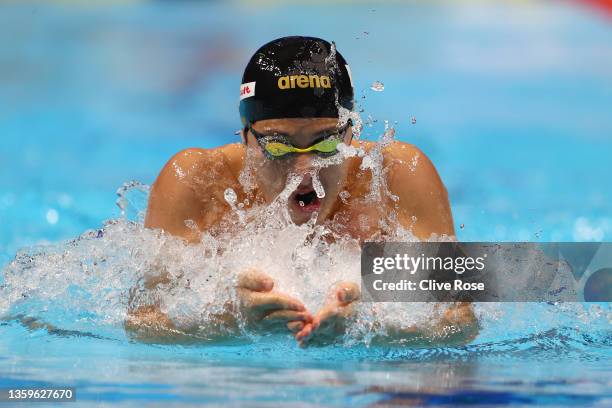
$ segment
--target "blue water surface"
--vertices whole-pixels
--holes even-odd
[[[367,138],[377,140],[386,120],[396,128],[398,139],[416,144],[432,159],[449,191],[458,239],[468,241],[609,241],[612,237],[612,18],[575,2],[380,2],[282,3],[141,1],[137,2],[43,3],[17,1],[0,4],[0,268],[8,263],[22,247],[69,239],[118,216],[115,190],[130,179],[150,184],[169,157],[187,147],[212,147],[236,141],[238,90],[243,67],[257,46],[283,35],[315,35],[334,41],[351,66]],[[253,344],[214,346],[151,346],[128,341],[121,329],[88,332],[28,328],[16,321],[0,322],[0,387],[66,385],[77,387],[79,406],[193,406],[197,405],[318,406],[465,405],[612,406],[610,306],[602,303],[598,319],[587,313],[548,323],[545,305],[503,305],[506,319],[484,329],[475,343],[463,347],[420,349],[345,347],[300,349],[286,336],[267,338]],[[508,327],[525,317],[541,322],[541,330],[512,330]],[[369,89],[374,80],[385,83],[382,93]]]

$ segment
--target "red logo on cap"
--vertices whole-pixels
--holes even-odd
[[[256,83],[255,81],[247,83],[241,84],[240,91],[240,100],[242,100],[246,98],[251,97],[255,95],[255,87]]]

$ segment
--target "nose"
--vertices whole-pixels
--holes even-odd
[[[312,163],[313,155],[307,153],[305,154],[298,154],[294,157],[293,162],[293,166],[294,170],[300,173],[309,173],[312,168]]]

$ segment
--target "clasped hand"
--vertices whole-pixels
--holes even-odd
[[[274,290],[274,282],[268,275],[256,270],[248,270],[238,277],[237,292],[241,314],[249,328],[271,332],[281,332],[288,330],[292,333],[299,345],[303,347],[311,343],[322,344],[331,343],[344,333],[347,319],[352,316],[355,302],[359,300],[360,294],[359,286],[352,282],[345,281],[333,285],[328,294],[324,306],[315,314],[309,312],[301,301],[290,296]]]

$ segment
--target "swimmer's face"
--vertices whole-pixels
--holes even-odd
[[[299,186],[291,192],[288,204],[291,217],[297,225],[309,220],[316,211],[319,221],[326,219],[332,212],[338,200],[338,195],[345,182],[348,165],[347,160],[338,161],[338,155],[322,156],[314,152],[289,154],[283,157],[273,158],[265,154],[254,134],[249,130],[246,135],[247,145],[250,151],[249,157],[254,161],[255,177],[259,189],[263,194],[267,202],[271,202],[284,190],[289,175],[296,174],[303,178]],[[274,119],[257,121],[251,128],[260,136],[268,136],[284,139],[296,148],[307,148],[321,141],[331,134],[338,133],[338,118],[296,118],[294,119]],[[317,173],[325,192],[325,197],[318,198],[315,191],[311,174]],[[340,136],[345,144],[349,144],[352,137],[350,125],[341,129]]]

